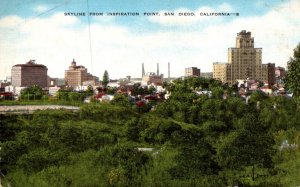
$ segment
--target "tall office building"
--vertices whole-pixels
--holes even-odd
[[[30,60],[30,61],[24,64],[18,64],[13,66],[11,72],[11,76],[12,86],[19,87],[29,87],[35,85],[39,86],[39,87],[43,88],[47,87],[48,78],[47,73],[47,67],[41,64],[37,64],[36,65],[35,60]]]
[[[86,68],[83,66],[77,66],[75,61],[73,58],[73,62],[72,60],[71,65],[68,70],[65,70],[65,84],[68,86],[82,86],[84,82],[95,82],[92,84],[95,84],[99,81],[97,77],[87,72],[87,68]]]
[[[264,81],[269,82],[268,70],[273,69],[267,64],[262,64],[262,48],[254,48],[254,39],[251,35],[251,32],[247,32],[243,30],[237,34],[236,41],[236,48],[228,48],[228,63],[224,63],[216,62],[213,65],[213,78],[218,79],[225,83],[229,83],[230,85],[234,84],[238,80],[243,80],[250,79]]]

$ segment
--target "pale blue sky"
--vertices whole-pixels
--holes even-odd
[[[287,2],[290,0],[226,0],[228,1],[220,0],[87,0],[15,0],[2,0],[0,3],[0,18],[10,15],[17,15],[26,19],[29,20],[36,17],[48,17],[58,12],[87,12],[87,1],[91,12],[116,12],[120,11],[125,12],[155,12],[161,10],[166,10],[173,11],[180,8],[184,8],[192,10],[205,6],[212,7],[216,7],[221,4],[225,3],[231,6],[232,10],[231,12],[239,12],[241,17],[256,16],[262,15],[271,10],[279,4],[283,2]],[[135,28],[135,26],[143,25],[143,27],[147,27],[152,30],[154,28],[159,29],[158,25],[150,22],[144,17],[137,17],[133,19],[130,17],[116,17],[113,21],[117,24],[128,26],[131,28]],[[79,17],[83,20],[83,24],[86,20],[86,17]],[[225,21],[235,18],[233,17],[229,17]],[[41,10],[37,10],[39,6]],[[93,17],[91,21],[95,21]]]
[[[160,63],[162,73],[167,74],[167,63],[171,62],[171,76],[183,76],[185,67],[196,66],[200,68],[202,72],[212,71],[212,62],[227,62],[227,48],[234,47],[236,34],[242,30],[251,31],[255,41],[255,47],[263,47],[263,63],[272,62],[279,66],[285,66],[292,53],[293,48],[298,44],[300,36],[300,0],[294,0],[200,0],[88,0],[90,12],[139,12],[141,16],[106,16],[90,17],[91,42],[92,54],[90,50],[88,17],[64,16],[64,12],[87,12],[87,0],[0,0],[0,80],[10,75],[11,67],[15,64],[24,63],[31,59],[48,67],[48,74],[53,77],[63,77],[65,72],[73,58],[81,65],[86,66],[91,73],[101,77],[106,68],[112,78],[119,78],[128,75],[138,78],[141,74],[141,63],[145,63],[146,71],[155,71],[156,63]],[[193,17],[166,17],[161,14],[166,11],[171,12],[190,11],[195,12],[197,16]],[[239,16],[198,16],[199,12],[220,12],[239,13]],[[143,16],[143,12],[160,12],[161,16],[151,17]]]
[[[214,7],[222,3],[227,3],[229,4],[241,13],[242,16],[259,15],[271,9],[280,3],[284,2],[288,2],[290,0],[229,0],[225,1],[221,0],[212,0],[214,1],[206,0],[89,0],[90,10],[107,11],[155,11],[165,9],[173,10],[179,8],[183,7],[191,9],[196,8],[203,6],[209,6]],[[2,0],[0,3],[0,15],[1,17],[13,14],[15,14],[26,17],[31,17],[37,14],[33,11],[36,6],[43,5],[50,9],[59,5],[62,5],[54,11],[86,11],[86,6],[87,0]]]

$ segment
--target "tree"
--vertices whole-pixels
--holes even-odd
[[[94,94],[94,90],[92,86],[90,85],[89,85],[86,91],[86,95],[89,96],[93,95]]]
[[[175,157],[176,165],[169,171],[171,175],[175,178],[190,179],[194,180],[204,175],[210,175],[218,172],[218,168],[217,163],[213,160],[214,156],[214,152],[213,148],[209,143],[205,141],[203,132],[199,128],[191,127],[187,127],[187,129],[183,129],[179,131],[175,131],[172,135],[171,143],[178,148],[178,153]]]
[[[294,57],[289,59],[288,66],[288,71],[286,81],[286,87],[290,89],[293,93],[293,95],[294,97],[299,99],[300,95],[300,42],[297,47],[294,50]]]
[[[38,100],[42,99],[43,94],[43,90],[39,86],[33,85],[33,86],[26,88],[21,91],[21,99],[34,100]]]
[[[69,99],[69,95],[70,91],[68,90],[60,89],[57,93],[57,97],[59,100],[68,101]]]
[[[114,97],[111,102],[111,104],[125,107],[130,108],[131,106],[129,99],[129,97],[123,94],[117,94],[115,95],[114,96]]]
[[[104,87],[108,87],[107,86],[109,82],[109,76],[107,71],[106,69],[103,76],[102,84]]]
[[[113,146],[107,146],[102,149],[99,155],[98,160],[99,165],[108,165],[109,167],[108,175],[107,176],[110,186],[142,186],[141,182],[140,184],[138,174],[146,170],[146,165],[151,162],[151,157],[142,151],[138,151],[134,145],[127,143],[122,144],[117,144]]]
[[[253,182],[258,176],[258,169],[273,169],[273,162],[272,158],[276,152],[273,147],[275,143],[269,129],[271,127],[262,123],[258,118],[253,115],[249,114],[234,122],[235,131],[231,131],[228,135],[221,137],[221,138],[217,147],[217,159],[221,167],[227,171],[236,171],[240,173],[248,167],[252,170],[246,175],[251,176]],[[241,176],[242,179],[245,176]]]

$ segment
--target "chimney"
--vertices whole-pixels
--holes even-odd
[[[170,81],[170,63],[168,61],[168,81]]]
[[[145,75],[144,64],[143,62],[142,65],[142,77]]]
[[[159,63],[157,63],[157,74],[159,77]]]

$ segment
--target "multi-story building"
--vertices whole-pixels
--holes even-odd
[[[284,78],[285,78],[287,74],[287,70],[286,72],[285,68],[279,66],[275,68],[275,80],[277,84],[283,84],[284,82]]]
[[[236,41],[236,47],[228,49],[228,63],[222,63],[216,62],[213,66],[213,78],[218,79],[225,83],[234,84],[238,80],[255,79],[253,80],[268,81],[269,79],[268,70],[270,69],[268,64],[262,64],[262,48],[254,48],[254,39],[251,35],[251,32],[247,32],[243,30],[237,34]]]
[[[49,85],[49,87],[58,86],[64,86],[65,85],[65,81],[64,78],[50,78],[49,83],[48,87]]]
[[[148,72],[147,74],[143,76],[142,81],[142,85],[148,85],[152,84],[157,85],[162,85],[163,81],[163,74],[159,75],[158,75],[153,72]]]
[[[154,85],[159,86],[157,85],[162,85],[163,81],[163,74],[159,74],[159,63],[157,63],[157,70],[156,74],[155,72],[147,72],[149,73],[145,74],[144,64],[142,64],[142,80],[141,84],[144,85],[152,85],[150,84]]]
[[[83,82],[90,81],[94,81],[95,83],[95,84],[100,81],[99,80],[98,77],[94,76],[86,71],[88,69],[83,66],[77,66],[75,60],[74,62],[74,58],[73,61],[72,60],[71,65],[68,70],[65,70],[65,84],[68,86],[82,86],[83,84]]]
[[[11,84],[12,78],[11,76],[10,76],[6,76],[6,82],[10,82]]]
[[[216,62],[213,64],[213,78],[218,79],[223,82],[227,82],[227,74],[229,74],[228,67],[230,66],[226,63]]]
[[[274,85],[276,83],[275,72],[275,63],[270,63],[266,64],[267,66],[267,71],[268,77],[267,82],[269,85],[270,86]]]
[[[281,78],[285,77],[286,75],[286,73],[285,68],[279,66],[275,68],[275,77],[280,79]]]
[[[5,91],[5,87],[11,85],[11,83],[6,81],[0,81],[0,93]]]
[[[188,67],[190,68],[185,68],[185,75],[186,77],[193,76],[200,76],[200,69],[199,69],[196,67]]]
[[[41,64],[37,64],[36,65],[35,60],[31,60],[25,64],[18,64],[13,66],[11,72],[11,76],[12,86],[17,87],[29,87],[35,85],[39,86],[39,87],[43,88],[47,87],[48,78],[47,73],[47,67]]]
[[[213,78],[213,72],[201,72],[200,76],[204,78],[211,79],[209,78]]]

